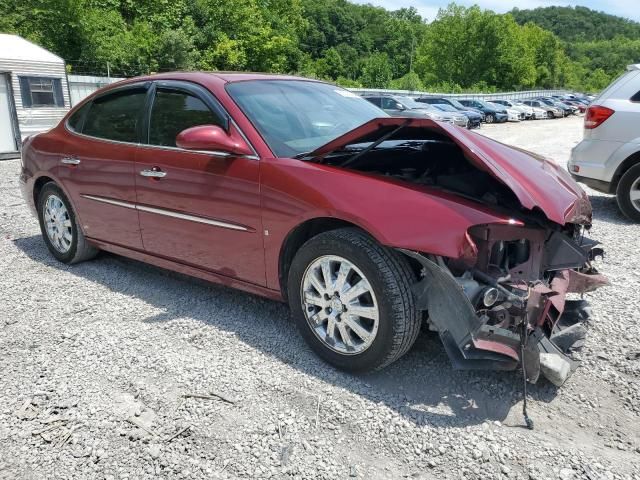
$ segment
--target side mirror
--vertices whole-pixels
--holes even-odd
[[[396,109],[402,111],[406,109],[405,106],[399,103],[396,103],[395,106]]]
[[[229,134],[221,127],[214,125],[202,125],[189,128],[179,133],[176,139],[176,145],[180,148],[188,150],[215,151],[241,156],[246,155],[254,155],[253,151],[241,135],[231,126]]]

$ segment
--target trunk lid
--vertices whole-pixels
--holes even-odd
[[[390,136],[387,140],[419,140],[426,130],[435,131],[447,137],[460,146],[468,160],[478,169],[485,171],[507,186],[516,196],[524,208],[531,210],[539,209],[552,221],[561,225],[568,223],[590,224],[591,220],[591,206],[587,195],[562,167],[534,153],[506,145],[473,132],[455,126],[426,119],[389,117],[374,119],[348,132],[320,147],[305,157],[315,159],[322,158],[333,152],[352,144],[372,142],[404,125],[402,129]]]

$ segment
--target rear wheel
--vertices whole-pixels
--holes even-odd
[[[306,242],[297,253],[291,265],[288,280],[288,296],[292,314],[303,337],[316,354],[335,367],[352,372],[360,372],[382,368],[404,355],[414,343],[420,329],[421,318],[416,308],[410,286],[416,279],[406,259],[401,254],[383,247],[359,229],[345,228],[320,234]]]
[[[81,230],[77,224],[76,217],[69,201],[62,190],[52,181],[43,186],[38,198],[38,214],[41,231],[46,245],[55,258],[64,263],[71,264],[80,262],[92,258],[98,253],[98,249],[88,244]]]
[[[624,174],[620,180],[616,191],[617,201],[620,209],[627,217],[636,222],[640,222],[640,164],[632,167]]]

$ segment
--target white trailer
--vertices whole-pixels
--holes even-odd
[[[70,100],[64,60],[43,48],[15,35],[0,34],[0,159],[19,156],[21,142],[27,136],[47,130],[57,124],[70,108]]]

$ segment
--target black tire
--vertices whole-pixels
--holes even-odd
[[[494,123],[495,119],[494,115],[492,114],[487,114],[485,118],[486,123]]]
[[[420,330],[421,316],[415,306],[414,298],[410,290],[410,285],[417,280],[406,258],[399,253],[382,246],[364,232],[355,228],[345,228],[322,233],[308,240],[296,254],[291,265],[288,277],[288,297],[292,315],[302,336],[315,353],[328,363],[340,369],[352,372],[363,372],[380,369],[394,362],[407,352],[414,343]],[[347,260],[361,270],[369,282],[378,301],[379,311],[378,329],[375,338],[369,347],[361,353],[351,354],[342,354],[332,349],[318,337],[309,324],[303,309],[301,294],[303,277],[307,267],[320,257],[327,255],[337,255]]]
[[[77,224],[75,213],[68,199],[62,190],[53,181],[45,184],[39,194],[37,204],[38,215],[41,231],[44,241],[52,255],[61,262],[67,264],[73,264],[88,260],[96,256],[99,251],[96,247],[88,244],[82,231]],[[54,247],[45,227],[44,210],[47,201],[53,194],[62,201],[68,213],[69,220],[71,224],[71,243],[68,249],[63,252]]]
[[[554,119],[555,117],[554,113],[551,111],[547,111],[547,117],[550,119]]]
[[[635,207],[631,199],[631,191],[640,188],[640,164],[637,164],[625,172],[618,184],[616,192],[617,202],[621,211],[632,221],[640,223],[640,205]]]

